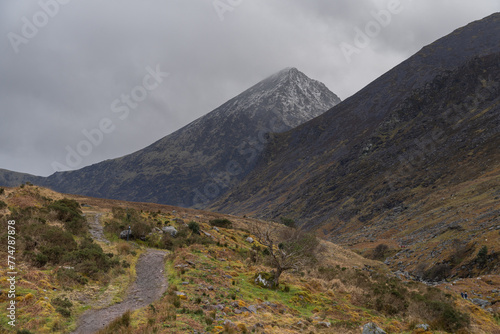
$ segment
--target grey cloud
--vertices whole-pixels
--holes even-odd
[[[66,146],[75,147],[84,137],[81,130],[97,128],[103,118],[110,118],[117,129],[104,139],[78,167],[133,152],[172,132],[213,109],[265,77],[285,67],[294,66],[310,76],[323,82],[343,99],[351,95],[368,83],[430,42],[473,20],[479,19],[500,9],[500,5],[497,0],[459,1],[401,1],[407,8],[395,17],[351,63],[347,63],[338,45],[343,42],[352,43],[355,26],[362,27],[373,18],[369,12],[386,7],[389,0],[335,1],[313,0],[308,1],[294,0],[244,0],[220,20],[210,1],[198,2],[188,1],[74,0],[59,7],[59,11],[26,45],[21,44],[16,55],[6,35],[10,32],[20,33],[23,15],[29,19],[40,9],[38,2],[0,2],[0,168],[46,175],[53,172],[52,161],[64,162]],[[129,94],[137,85],[141,85],[148,68],[158,65],[171,75],[122,121],[111,109],[111,103],[123,94]],[[57,0],[40,0],[45,3]]]

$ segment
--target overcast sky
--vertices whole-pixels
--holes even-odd
[[[321,81],[342,99],[349,97],[373,80],[433,41],[470,22],[500,11],[500,2],[496,0],[402,0],[398,6],[397,0],[215,0],[192,1],[180,0],[43,0],[39,1],[0,1],[0,168],[40,175],[51,175],[57,167],[75,169],[107,159],[123,156],[146,146],[212,110],[264,78],[286,67],[296,67],[310,77]],[[356,31],[368,29],[369,41],[356,35]],[[66,159],[72,149],[80,158]]]

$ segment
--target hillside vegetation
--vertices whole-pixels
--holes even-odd
[[[270,281],[277,268],[266,240],[261,237],[264,230],[274,242],[273,251],[292,250],[297,246],[294,230],[286,225],[200,211],[143,203],[132,203],[62,195],[43,188],[26,185],[18,188],[5,188],[0,196],[3,204],[0,221],[15,219],[18,227],[17,264],[19,273],[16,295],[18,310],[17,329],[30,333],[68,333],[76,328],[78,317],[88,308],[101,308],[125,299],[128,286],[136,279],[135,265],[140,255],[148,248],[166,249],[170,252],[165,265],[169,285],[165,294],[147,307],[126,313],[100,332],[103,333],[190,333],[194,331],[214,333],[360,333],[363,325],[372,321],[389,333],[423,333],[416,326],[424,323],[430,325],[431,333],[498,333],[500,328],[493,315],[470,302],[460,298],[457,290],[441,289],[401,279],[380,262],[364,258],[346,249],[323,240],[316,241],[307,262],[294,261],[292,268],[282,272],[277,286],[269,288],[261,282]],[[97,215],[101,218],[101,226],[106,240],[92,240],[87,221]],[[134,235],[129,242],[118,239],[118,234],[130,226]],[[178,230],[175,237],[158,231],[169,226]],[[4,292],[0,296],[0,308],[5,309],[8,299]],[[4,330],[9,330],[5,316],[0,323]],[[7,278],[1,278],[1,290],[5,290]],[[496,282],[494,276],[488,281]]]

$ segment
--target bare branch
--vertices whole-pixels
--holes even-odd
[[[298,269],[314,259],[314,254],[319,242],[313,234],[286,227],[269,224],[267,225],[253,225],[252,232],[260,243],[266,247],[269,255],[270,264],[275,268],[275,285],[277,286],[279,282],[279,278],[282,272],[293,269]]]

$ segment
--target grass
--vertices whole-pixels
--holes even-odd
[[[102,330],[98,331],[97,334],[114,334],[118,332],[123,334],[128,333],[133,333],[130,327],[131,323],[131,315],[130,311],[127,311],[120,317],[111,322],[107,327]]]
[[[19,229],[16,246],[17,250],[16,259],[18,278],[16,286],[17,311],[17,320],[16,327],[25,329],[37,333],[64,333],[73,328],[78,315],[90,307],[80,301],[82,296],[90,296],[90,299],[101,300],[119,301],[120,288],[124,294],[128,284],[134,277],[134,266],[137,256],[130,254],[119,255],[114,245],[100,245],[102,249],[95,243],[88,243],[85,231],[78,231],[79,235],[65,234],[65,230],[70,229],[74,231],[74,226],[65,226],[64,222],[69,221],[76,217],[82,217],[76,201],[55,197],[55,201],[44,195],[45,190],[31,186],[20,189],[8,190],[13,200],[10,204]],[[132,264],[131,268],[114,268],[110,271],[93,277],[85,276],[87,284],[81,285],[75,282],[65,282],[58,279],[57,273],[75,270],[62,267],[75,266],[80,262],[71,263],[68,255],[75,256],[68,251],[62,254],[69,260],[49,262],[41,268],[34,266],[29,259],[30,254],[26,251],[29,239],[25,225],[35,227],[32,232],[36,231],[32,238],[38,238],[38,246],[42,245],[48,251],[47,245],[62,243],[66,246],[73,244],[72,248],[76,250],[81,244],[80,256],[101,256],[101,254],[113,253],[113,259],[126,260]],[[5,329],[10,328],[4,316],[0,318],[0,328]],[[0,307],[6,307],[8,300],[0,298]],[[4,283],[0,279],[0,287],[4,289]],[[6,253],[0,251],[1,256],[6,257]],[[8,218],[4,216],[0,216],[0,220]],[[63,236],[66,242],[57,236]],[[108,255],[102,259],[107,261]],[[58,211],[52,214],[54,210]]]
[[[305,325],[300,331],[318,333],[335,331],[345,333],[359,333],[359,327],[370,321],[376,321],[389,333],[412,333],[411,325],[413,321],[426,318],[414,310],[437,301],[445,304],[435,304],[435,309],[449,310],[448,303],[461,312],[465,310],[471,315],[473,324],[489,330],[499,325],[498,320],[459,299],[446,300],[439,291],[433,291],[434,297],[426,297],[419,301],[411,297],[411,291],[418,291],[424,297],[427,288],[419,284],[405,284],[387,279],[388,272],[377,262],[365,259],[341,247],[322,241],[320,263],[282,274],[280,289],[274,290],[265,289],[253,284],[255,272],[271,272],[265,257],[260,250],[254,259],[250,259],[252,245],[244,240],[250,235],[246,222],[231,216],[231,228],[218,227],[219,233],[208,222],[220,218],[194,213],[190,216],[183,212],[175,216],[169,213],[136,209],[130,218],[157,225],[157,221],[167,221],[183,233],[175,241],[175,251],[170,254],[165,264],[165,270],[168,274],[169,289],[159,300],[116,321],[103,333],[177,333],[198,331],[215,332],[250,332],[254,330],[276,333],[300,332],[296,325],[300,321]],[[77,316],[89,307],[78,300],[84,294],[90,294],[92,300],[108,300],[112,303],[122,300],[129,285],[135,278],[135,263],[148,242],[127,243],[117,240],[108,245],[101,245],[104,253],[112,253],[122,261],[128,262],[130,267],[112,269],[106,281],[90,279],[89,284],[75,287],[73,291],[67,290],[56,280],[54,273],[60,268],[50,265],[40,269],[27,264],[19,271],[24,280],[19,283],[19,295],[24,297],[31,293],[34,297],[23,302],[19,321],[20,327],[39,333],[63,333],[74,328]],[[393,303],[391,291],[414,306],[406,311],[393,314],[383,306]],[[185,221],[196,221],[200,230],[209,232],[214,238],[194,234],[189,228],[182,231],[183,224],[175,218],[181,218]],[[118,216],[104,214],[105,220],[124,219],[123,211],[118,211]],[[377,307],[376,298],[371,298],[375,288],[379,289],[382,307]],[[332,328],[324,329],[317,326],[318,321],[330,321]],[[257,308],[257,314],[239,311],[252,305]],[[238,328],[224,327],[223,320],[231,320]],[[92,202],[92,210],[100,210],[98,202]],[[185,292],[186,298],[176,296],[175,291]],[[63,302],[58,305],[49,304],[57,298]],[[213,307],[221,304],[225,305],[222,310]],[[82,236],[74,239],[79,243],[84,240]],[[21,204],[24,200],[19,196],[15,199]],[[0,325],[7,328],[2,318]],[[72,306],[64,302],[67,297]],[[0,301],[0,307],[5,307],[5,303]],[[322,271],[319,267],[329,268]],[[47,296],[49,303],[44,303]]]
[[[252,282],[255,272],[271,270],[262,265],[252,266],[245,262],[237,248],[212,245],[204,250],[192,245],[173,255],[169,261],[168,269],[172,274],[169,281],[188,295],[188,299],[182,302],[182,311],[177,318],[180,322],[201,321],[198,317],[190,316],[200,303],[218,304],[223,303],[227,309],[225,318],[231,319],[234,323],[243,322],[249,329],[257,320],[254,315],[241,316],[235,313],[237,308],[233,304],[242,306],[259,305],[267,301],[276,305],[275,309],[265,308],[259,311],[259,319],[265,319],[271,323],[279,319],[283,321],[283,313],[295,321],[314,318],[332,322],[333,327],[345,329],[347,333],[370,320],[376,320],[392,332],[411,332],[406,330],[410,321],[408,317],[400,315],[388,316],[367,306],[360,298],[364,295],[363,290],[368,288],[374,283],[355,282],[362,272],[354,269],[342,270],[341,266],[334,274],[343,280],[342,292],[327,287],[331,279],[314,279],[314,271],[304,277],[297,273],[284,274],[282,288],[285,283],[290,289],[288,293],[281,290],[270,290],[259,287]],[[249,234],[229,232],[221,229],[222,234],[243,245],[242,239]],[[202,298],[196,298],[200,292],[194,291],[200,284],[212,284],[217,292],[205,291]],[[450,316],[456,317],[444,300],[441,305],[427,300],[428,305],[434,305],[437,310],[449,310]],[[183,268],[175,266],[187,262],[196,263],[195,267]],[[446,328],[446,320],[436,320],[435,326]],[[212,328],[222,328],[221,323],[216,321],[211,323]],[[179,285],[185,280],[192,283],[184,287]],[[219,279],[228,274],[232,276],[231,280]],[[352,284],[366,284],[357,288]],[[290,325],[294,322],[286,320],[286,324]],[[402,284],[398,289],[406,289]],[[440,292],[435,292],[435,296],[440,296]],[[280,332],[274,326],[273,331]],[[410,296],[408,292],[403,292],[409,297]],[[418,302],[409,300],[412,304]]]
[[[172,255],[167,264],[167,271],[171,273],[169,277],[169,284],[186,293],[187,297],[177,308],[177,323],[188,324],[193,328],[207,317],[207,311],[203,316],[199,313],[199,304],[224,304],[226,316],[234,322],[243,324],[249,329],[260,319],[265,319],[270,323],[281,321],[283,326],[292,325],[300,320],[309,319],[311,329],[318,330],[314,325],[319,321],[329,321],[337,328],[353,329],[358,327],[364,319],[370,319],[374,317],[374,311],[365,308],[352,305],[351,296],[347,293],[337,293],[330,289],[324,290],[320,280],[313,281],[309,278],[302,278],[301,275],[285,274],[283,278],[281,289],[273,290],[265,289],[253,284],[254,273],[264,268],[260,266],[254,267],[245,265],[238,252],[234,250],[228,252],[227,248],[212,245],[207,249],[200,250],[195,244]],[[234,312],[240,307],[254,305],[265,305],[265,301],[271,304],[259,310],[259,316],[251,314],[238,315]],[[201,285],[213,284],[214,291],[204,290],[202,297],[197,298],[201,292],[196,290]],[[210,321],[209,328],[223,328],[221,321]],[[195,267],[179,268],[178,266],[187,261],[195,263]],[[231,236],[239,242],[246,235],[231,232]],[[226,261],[219,261],[218,259],[223,251]],[[180,284],[186,280],[195,283],[184,286]],[[397,319],[390,319],[389,323],[399,323]],[[223,275],[231,275],[232,279],[224,279]],[[284,292],[285,284],[289,288],[289,292]],[[279,332],[278,328],[274,327],[272,331]]]

